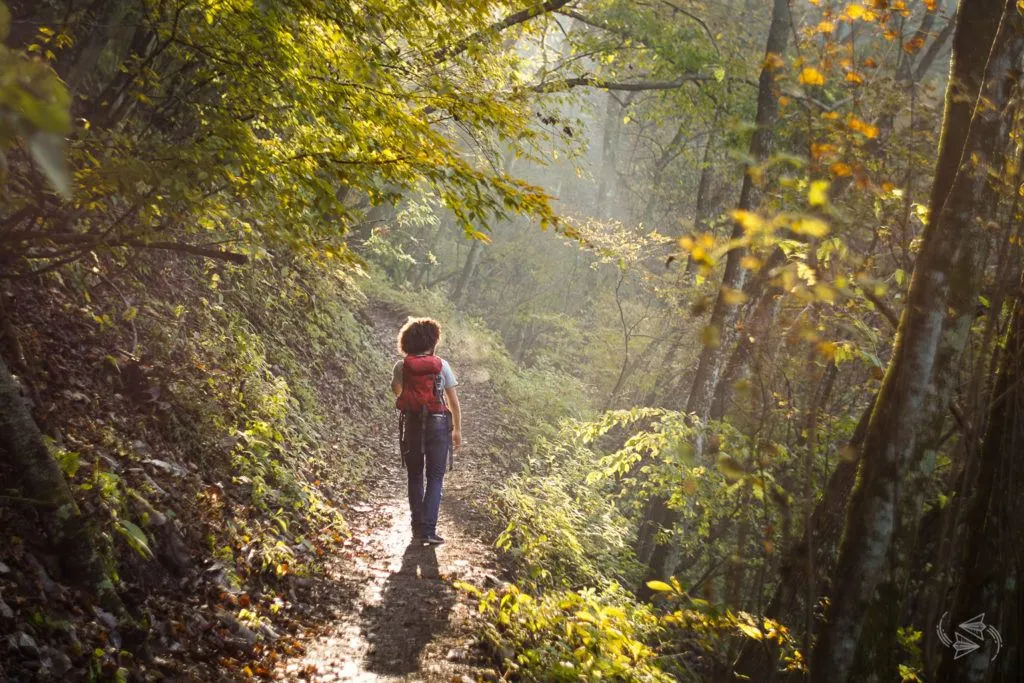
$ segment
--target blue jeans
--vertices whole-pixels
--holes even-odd
[[[435,534],[442,493],[442,484],[447,465],[451,439],[448,427],[450,418],[446,415],[429,415],[425,427],[419,415],[406,420],[402,447],[408,472],[408,493],[413,532],[425,535]],[[424,487],[424,473],[426,480]]]

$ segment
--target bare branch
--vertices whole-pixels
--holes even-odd
[[[223,260],[242,265],[248,263],[248,257],[243,254],[208,247],[185,244],[174,242],[147,242],[139,240],[125,241],[120,245],[111,245],[174,251],[219,260]]]
[[[533,87],[532,91],[547,93],[568,90],[575,87],[593,87],[607,90],[630,91],[667,90],[678,89],[688,82],[701,83],[715,79],[711,76],[696,74],[690,74],[668,81],[628,82],[606,81],[589,75],[563,79],[539,84]]]

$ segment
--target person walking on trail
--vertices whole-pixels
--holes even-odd
[[[440,325],[430,318],[410,318],[398,333],[398,348],[404,359],[396,363],[393,370],[392,389],[397,398],[396,407],[400,412],[400,449],[408,474],[408,492],[414,540],[434,546],[445,542],[436,532],[444,474],[453,466],[453,451],[460,448],[462,443],[460,403],[456,392],[457,379],[448,362],[435,355],[441,335]]]

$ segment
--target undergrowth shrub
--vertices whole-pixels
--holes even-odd
[[[774,620],[757,618],[747,613],[720,609],[706,601],[690,596],[676,581],[651,583],[661,597],[654,606],[637,602],[630,593],[614,582],[602,589],[552,590],[533,595],[513,585],[484,592],[464,584],[460,586],[477,597],[480,612],[488,619],[483,638],[503,657],[507,676],[526,681],[618,680],[640,683],[667,681],[697,682],[717,679],[728,671],[727,645],[736,636],[753,639],[777,652],[781,669],[792,672],[804,671],[804,661],[788,629]]]
[[[481,604],[495,635],[516,654],[509,670],[530,680],[565,680],[601,676],[631,680],[655,680],[666,671],[683,680],[698,680],[725,666],[732,639],[739,637],[772,642],[780,653],[780,666],[800,669],[803,664],[785,626],[747,614],[729,577],[731,568],[741,563],[751,578],[773,560],[774,544],[789,545],[791,499],[784,488],[794,458],[778,443],[750,440],[726,423],[699,424],[682,412],[638,407],[628,411],[610,411],[591,421],[565,420],[554,437],[539,439],[526,466],[497,495],[501,519],[506,525],[498,543],[518,565],[518,584],[501,595],[486,594]],[[637,606],[632,594],[619,586],[637,587],[643,572],[634,554],[638,523],[653,496],[665,496],[679,521],[670,533],[680,576],[647,584],[667,597],[654,611]],[[744,543],[736,547],[737,528],[762,530],[762,534],[746,533]],[[611,599],[616,609],[591,608],[595,599],[605,608]],[[600,624],[599,636],[586,631]],[[645,649],[637,649],[630,641],[637,640]],[[577,632],[578,620],[588,623]]]
[[[607,482],[597,485],[588,484],[588,476],[599,464],[600,456],[592,450],[580,430],[583,423],[565,420],[556,438],[540,440],[522,471],[514,476],[497,494],[504,530],[498,540],[498,546],[519,564],[523,578],[528,584],[541,587],[559,587],[600,586],[614,580],[633,586],[640,579],[639,568],[630,546],[633,531],[629,522],[616,505],[613,486]]]
[[[571,681],[604,679],[639,681],[669,681],[674,680],[658,668],[655,653],[647,643],[653,641],[661,627],[657,615],[650,607],[633,603],[626,592],[613,583],[601,592],[590,589],[579,591],[552,591],[534,597],[512,585],[501,591],[478,593],[480,610],[490,621],[484,637],[499,651],[514,652],[507,660],[509,672],[522,680],[545,681]]]
[[[152,256],[128,264],[97,261],[92,269],[74,263],[61,274],[53,273],[54,289],[70,299],[64,308],[82,319],[83,337],[107,355],[96,373],[98,397],[104,381],[111,401],[120,401],[117,421],[95,420],[96,433],[68,434],[73,447],[57,448],[81,497],[93,501],[97,522],[147,561],[156,536],[146,519],[167,516],[206,528],[204,548],[236,585],[248,574],[303,572],[317,557],[310,538],[325,531],[341,540],[347,528],[335,504],[353,492],[363,478],[372,459],[365,437],[390,409],[379,380],[388,370],[387,351],[379,348],[371,330],[355,313],[367,303],[352,277],[356,266],[264,255],[242,268],[206,261],[198,262]],[[143,465],[181,478],[195,476],[174,502],[143,473]],[[123,463],[132,463],[130,473],[122,472]]]

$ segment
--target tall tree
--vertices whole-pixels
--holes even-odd
[[[730,292],[742,290],[748,271],[741,265],[746,250],[736,247],[728,254],[720,288],[707,327],[710,333],[705,335],[706,342],[698,362],[685,410],[701,421],[706,421],[711,410],[715,387],[720,377],[727,355],[729,331],[735,322],[737,311],[729,296]],[[780,58],[786,51],[791,31],[791,18],[788,0],[775,0],[766,43],[765,56],[759,79],[755,128],[749,147],[752,166],[762,162],[771,155],[774,138],[774,129],[779,109],[776,75]],[[663,528],[671,528],[674,517],[665,496],[656,496],[649,505],[647,517],[641,529],[641,538],[637,546],[652,545],[644,583],[640,588],[640,595],[646,598],[652,595],[646,581],[663,578],[667,574],[670,545],[668,539],[658,539],[651,545],[646,537],[654,537]],[[762,193],[749,166],[744,173],[737,209],[748,211],[759,207]],[[733,226],[732,237],[738,239],[743,236],[743,226],[738,222]]]
[[[1012,1],[978,0],[960,5],[954,39],[953,66],[933,191],[930,201],[930,220],[924,232],[894,350],[871,417],[862,452],[859,479],[849,505],[841,549],[829,592],[830,604],[811,658],[811,680],[844,682],[849,679],[867,611],[887,563],[906,474],[914,469],[917,437],[929,409],[948,408],[949,396],[932,396],[936,375],[954,371],[959,353],[944,353],[945,367],[936,365],[941,343],[962,345],[966,337],[942,339],[949,319],[964,315],[954,304],[977,299],[977,281],[957,279],[961,266],[985,235],[977,218],[979,209],[994,200],[988,175],[998,162],[1005,137],[1005,116],[1014,83],[1007,76],[1021,55],[1020,20]],[[953,103],[965,93],[974,104],[966,131],[952,127],[958,109]],[[971,84],[982,83],[981,96],[970,98]]]

